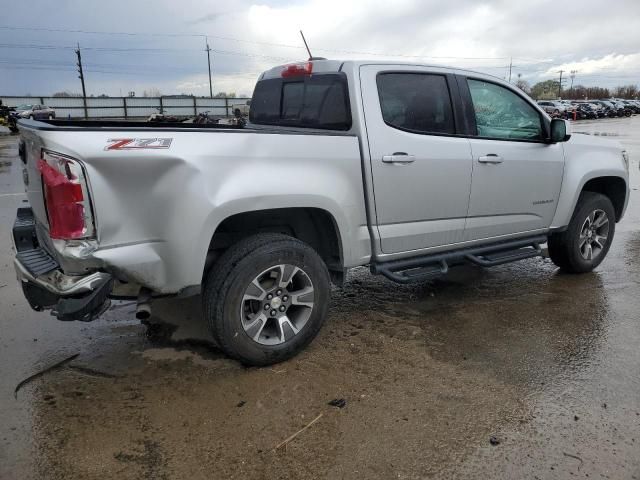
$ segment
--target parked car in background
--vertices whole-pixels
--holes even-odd
[[[588,102],[587,102],[594,110],[598,118],[604,118],[607,116],[605,108],[601,105],[590,101]]]
[[[559,100],[558,102],[565,106],[565,110],[568,117],[572,118],[573,113],[576,108],[572,101],[566,100]]]
[[[576,112],[576,119],[594,119],[599,118],[595,108],[592,104],[584,102],[573,102],[573,105],[572,105]]]
[[[565,115],[567,110],[565,105],[559,101],[547,100],[542,101],[537,101],[538,105],[547,113],[551,115],[557,116],[561,116]]]
[[[611,104],[616,113],[618,117],[622,117],[625,116],[625,109],[624,105],[615,100],[607,99],[606,101],[610,104]]]
[[[601,106],[604,110],[606,116],[609,117],[614,117],[618,116],[618,111],[614,104],[608,101],[602,100],[593,100],[590,102]]]
[[[623,116],[631,116],[633,112],[621,101],[617,100],[611,100],[611,103],[613,103],[618,112],[618,116],[622,117]]]
[[[18,105],[12,115],[18,118],[24,118],[40,120],[45,119],[55,119],[56,115],[53,109],[44,105],[38,104],[21,104],[23,105]]]

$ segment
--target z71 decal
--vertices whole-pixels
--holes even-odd
[[[105,147],[105,150],[120,150],[143,149],[166,149],[170,148],[173,138],[118,138],[116,139],[108,139],[109,145]]]

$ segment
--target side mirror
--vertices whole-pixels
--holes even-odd
[[[571,136],[570,125],[568,121],[561,119],[555,118],[551,120],[550,127],[550,134],[549,143],[565,142],[569,140]]]

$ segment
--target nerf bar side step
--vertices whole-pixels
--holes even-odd
[[[386,262],[372,264],[371,271],[375,274],[380,274],[395,282],[404,284],[436,277],[447,273],[449,265],[469,262],[485,267],[493,266],[539,256],[543,253],[540,244],[547,242],[547,236],[537,236],[526,238],[448,252]]]

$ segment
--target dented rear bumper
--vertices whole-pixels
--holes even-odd
[[[91,321],[104,312],[109,305],[109,296],[113,288],[113,280],[111,275],[105,272],[94,272],[83,275],[66,275],[61,269],[59,265],[37,241],[34,218],[30,208],[19,208],[13,230],[13,238],[17,254],[14,260],[14,266],[25,296],[31,307],[36,311],[49,310],[60,320],[72,320]]]

